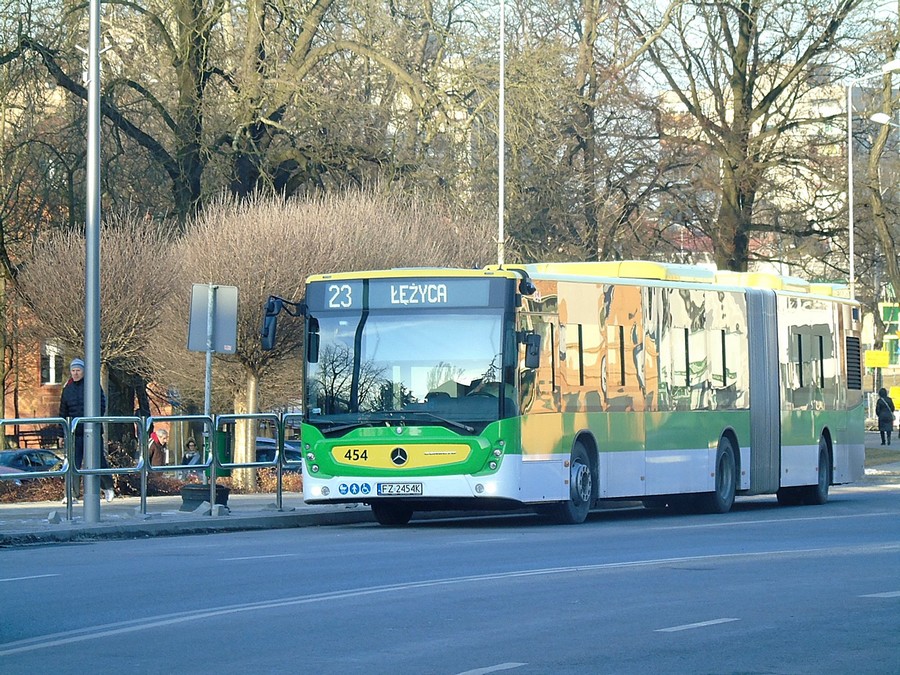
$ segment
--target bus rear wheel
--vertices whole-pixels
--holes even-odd
[[[826,439],[822,437],[819,442],[818,455],[818,481],[816,485],[809,486],[803,489],[803,502],[809,505],[823,505],[827,503],[832,474],[831,469],[830,455]]]
[[[811,505],[824,505],[828,499],[829,489],[832,479],[832,471],[828,441],[822,436],[819,441],[818,456],[818,479],[816,485],[793,487],[781,487],[776,494],[778,503],[783,506],[795,506],[804,504]]]
[[[569,500],[552,506],[549,510],[552,519],[561,524],[579,524],[585,521],[593,502],[594,494],[594,484],[593,475],[587,450],[581,442],[575,442],[570,459]]]
[[[411,508],[401,504],[386,502],[373,502],[371,507],[374,517],[379,524],[385,526],[403,526],[409,523],[413,513]]]
[[[796,506],[801,504],[803,500],[803,495],[800,488],[794,487],[781,487],[776,493],[778,504],[782,506]]]
[[[736,483],[736,471],[735,452],[731,442],[728,438],[722,437],[718,445],[715,463],[715,491],[704,495],[700,499],[700,507],[711,513],[726,513],[731,510],[735,499]]]

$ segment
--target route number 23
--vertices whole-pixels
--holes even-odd
[[[348,308],[352,307],[353,302],[351,290],[353,290],[349,284],[332,284],[328,286],[329,297],[328,304],[329,308]]]

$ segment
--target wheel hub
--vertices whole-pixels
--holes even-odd
[[[572,466],[571,476],[573,501],[577,503],[586,503],[590,501],[592,494],[592,477],[589,466],[579,462],[575,462]]]

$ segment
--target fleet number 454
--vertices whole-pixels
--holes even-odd
[[[355,462],[368,460],[367,450],[350,449],[343,455],[346,460]]]

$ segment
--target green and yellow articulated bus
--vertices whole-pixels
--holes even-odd
[[[685,265],[626,261],[603,263],[557,263],[489,267],[479,270],[427,268],[319,275],[309,278],[304,303],[289,303],[306,321],[305,387],[303,405],[304,499],[310,503],[366,503],[382,525],[404,525],[416,511],[532,508],[562,523],[580,523],[601,499],[641,500],[647,507],[690,506],[713,512],[729,512],[736,495],[775,494],[780,504],[824,504],[830,485],[855,481],[864,471],[864,432],[859,308],[844,287],[764,274],[712,271]],[[270,349],[275,339],[275,317],[287,301],[272,296],[267,307],[262,342]]]

